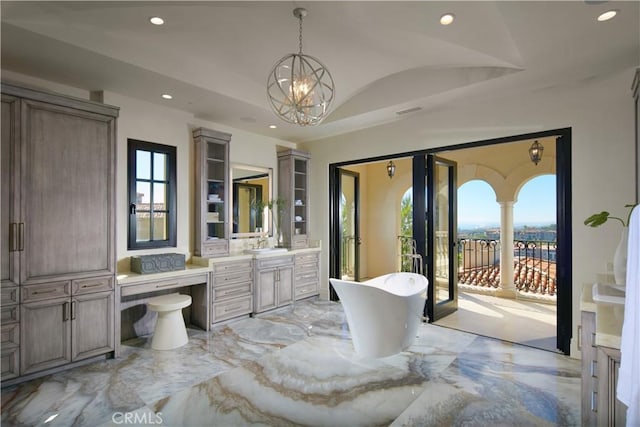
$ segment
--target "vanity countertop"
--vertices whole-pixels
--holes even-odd
[[[119,272],[116,277],[117,283],[119,285],[125,285],[154,280],[159,280],[176,277],[186,276],[201,273],[206,273],[210,271],[210,267],[191,263],[186,265],[185,264],[185,269],[166,272],[146,274],[141,274],[129,271],[125,272]]]
[[[588,311],[596,313],[596,345],[619,349],[620,346],[622,326],[624,315],[624,307],[608,303],[601,303],[593,300],[593,284],[584,284],[581,299],[581,311]]]

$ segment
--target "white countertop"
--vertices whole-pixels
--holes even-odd
[[[201,273],[207,273],[210,271],[210,267],[194,264],[187,264],[184,270],[178,270],[167,272],[145,274],[141,274],[133,272],[122,272],[117,274],[116,279],[118,285],[125,285],[132,284],[154,280],[159,280],[176,277],[185,276]]]
[[[594,302],[592,295],[593,283],[583,285],[580,307],[582,311],[596,312],[596,345],[618,349],[620,348],[622,325],[624,317],[624,307],[607,303]]]

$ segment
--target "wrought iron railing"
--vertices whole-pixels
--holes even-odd
[[[533,294],[554,296],[556,292],[556,243],[540,241],[514,241],[514,253],[513,257],[514,267],[513,283],[519,292]],[[459,259],[458,280],[459,284],[488,288],[501,288],[500,263],[500,241],[484,239],[459,239],[458,244],[458,255]]]

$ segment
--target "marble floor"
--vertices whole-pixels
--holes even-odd
[[[185,347],[172,351],[151,351],[147,337],[125,342],[122,358],[87,365],[1,390],[1,421],[3,426],[41,425],[66,426],[161,425],[166,426],[291,426],[296,425],[327,426],[580,426],[580,361],[557,354],[428,324],[421,325],[415,342],[407,351],[382,359],[364,359],[354,353],[341,305],[327,301],[311,300],[296,303],[294,307],[222,325],[209,332],[189,329],[190,341]]]
[[[456,329],[480,335],[551,351],[556,351],[556,328],[557,314],[556,305],[528,300],[508,299],[485,294],[460,292],[458,296],[458,310],[434,323],[438,325]]]

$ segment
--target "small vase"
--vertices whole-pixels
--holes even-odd
[[[619,285],[625,285],[626,277],[627,258],[628,236],[628,228],[624,226],[619,243],[615,251],[613,261],[613,268],[615,283]]]
[[[281,228],[278,228],[276,231],[276,247],[284,247],[284,241],[283,234]]]

